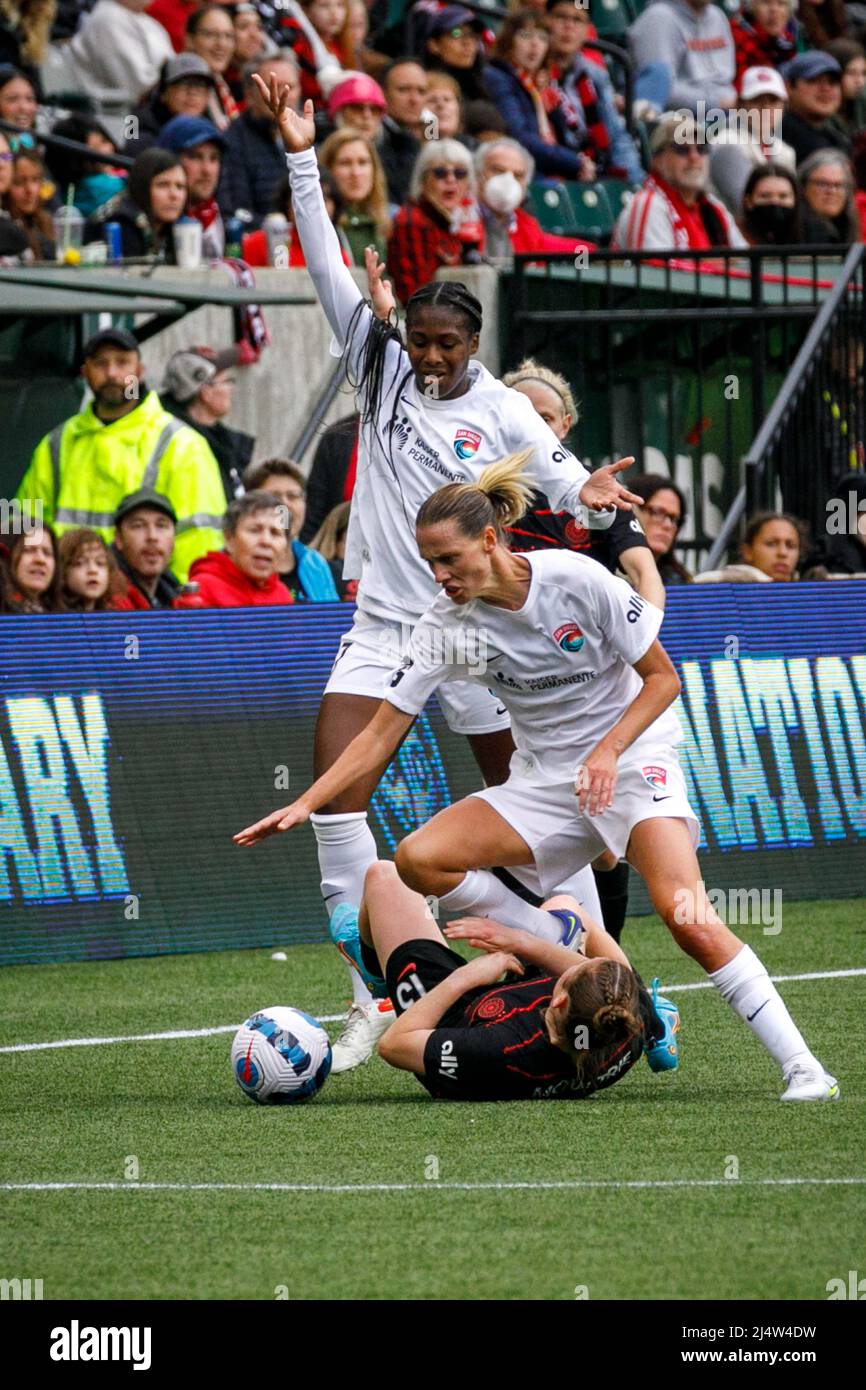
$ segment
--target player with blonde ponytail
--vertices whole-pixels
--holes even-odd
[[[545,896],[604,851],[627,860],[646,881],[655,908],[682,949],[708,971],[713,984],[782,1068],[786,1100],[836,1099],[840,1090],[805,1043],[762,964],[717,916],[706,894],[695,851],[700,825],[688,799],[675,747],[683,734],[672,705],[680,690],[680,679],[657,637],[664,614],[592,560],[566,551],[514,553],[503,543],[502,522],[523,500],[525,451],[481,472],[477,483],[444,486],[422,503],[415,520],[418,548],[441,592],[417,624],[375,717],[320,779],[295,802],[236,835],[243,846],[305,821],[324,802],[388,760],[440,682],[461,673],[494,689],[509,713],[516,748],[505,784],[486,787],[440,812],[399,844],[394,862],[406,886],[438,902],[440,914],[491,918],[566,947],[581,933],[579,917],[530,906],[490,870],[534,863]]]

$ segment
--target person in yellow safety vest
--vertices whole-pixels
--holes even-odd
[[[61,423],[40,441],[17,492],[19,500],[41,501],[43,518],[59,534],[73,527],[89,526],[111,541],[114,530],[114,514],[121,498],[142,488],[152,488],[170,500],[178,518],[172,571],[184,583],[193,560],[223,546],[222,519],[227,502],[217,461],[204,437],[163,408],[156,392],[146,387],[138,342],[129,331],[111,327],[95,334],[85,345],[81,373],[94,397],[81,412]]]

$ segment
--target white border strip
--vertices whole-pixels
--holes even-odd
[[[241,1024],[232,1024],[200,1029],[176,1030],[154,1033],[100,1037],[75,1038],[0,1046],[0,1054],[32,1052],[66,1048],[195,1038],[235,1032]],[[769,977],[776,983],[849,978],[866,976],[866,967],[842,970],[804,973],[792,975],[780,975]],[[661,987],[664,994],[712,988],[712,983],[708,980],[699,982]],[[346,1014],[319,1015],[320,1023],[340,1022]]]
[[[1,1192],[52,1192],[75,1191],[113,1192],[127,1191],[148,1192],[260,1192],[298,1194],[334,1194],[405,1193],[443,1191],[478,1192],[482,1191],[589,1190],[597,1189],[610,1190],[729,1188],[743,1187],[858,1186],[866,1185],[866,1176],[825,1178],[809,1177],[743,1179],[615,1180],[595,1180],[455,1182],[383,1183],[360,1184],[252,1183],[111,1182],[68,1181],[59,1182],[1,1183]]]

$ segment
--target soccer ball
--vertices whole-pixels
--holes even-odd
[[[245,1021],[234,1037],[231,1052],[232,1069],[242,1092],[260,1104],[290,1104],[306,1100],[317,1094],[329,1075],[332,1063],[332,1050],[327,1032],[315,1018],[295,1008],[276,1006],[258,1011]]]

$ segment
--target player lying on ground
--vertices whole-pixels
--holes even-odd
[[[393,864],[379,860],[367,870],[360,916],[346,903],[332,915],[332,930],[353,965],[363,974],[374,995],[388,993],[399,1016],[378,1044],[381,1057],[394,1067],[412,1072],[434,1097],[460,1100],[579,1099],[619,1081],[645,1051],[653,1071],[676,1066],[679,1019],[674,1005],[656,995],[654,1004],[620,948],[598,923],[577,919],[577,899],[561,894],[545,903],[546,910],[559,910],[572,935],[572,947],[545,942],[523,931],[480,919],[464,919],[445,928],[450,939],[464,939],[485,953],[467,963],[449,947],[423,898],[402,883]]]
[[[413,294],[406,307],[406,345],[385,304],[386,322],[377,321],[346,266],[322,196],[316,154],[312,103],[307,102],[303,118],[290,108],[289,89],[270,76],[269,86],[255,78],[284,138],[293,202],[293,215],[316,291],[357,394],[362,423],[343,576],[359,579],[355,619],[341,642],[318,715],[314,747],[314,771],[321,776],[373,718],[410,632],[437,592],[415,544],[414,519],[420,503],[444,483],[477,478],[485,465],[513,450],[536,443],[539,484],[557,507],[584,515],[584,508],[629,507],[640,499],[623,488],[615,474],[634,460],[624,460],[589,474],[533,410],[528,400],[496,380],[476,358],[482,324],[481,302],[461,283],[430,283]],[[387,759],[317,807],[312,823],[318,846],[322,893],[329,915],[340,902],[359,903],[366,867],[378,857],[366,810],[387,764]],[[436,693],[450,729],[466,736],[486,785],[505,781],[513,748],[507,709],[483,684],[468,683],[463,672]],[[359,1064],[371,1054],[381,1022],[360,979],[355,981],[348,1027],[334,1048],[334,1072]],[[380,301],[382,267],[374,254],[368,256],[372,300]],[[606,512],[599,523],[608,526],[614,513]]]
[[[477,484],[453,484],[428,497],[417,514],[418,545],[443,591],[415,628],[406,655],[374,720],[324,775],[292,805],[263,819],[234,838],[244,845],[304,821],[325,801],[372,767],[385,763],[459,653],[482,634],[487,655],[484,676],[508,707],[517,748],[507,783],[477,792],[438,814],[399,844],[395,860],[402,880],[424,896],[435,895],[444,913],[488,916],[549,939],[562,933],[549,914],[523,902],[490,872],[490,867],[535,863],[543,890],[551,894],[567,875],[605,851],[627,859],[647,884],[653,904],[683,950],[709,973],[711,981],[781,1067],[787,1100],[836,1099],[840,1089],[808,1048],[759,959],[717,917],[706,895],[695,851],[700,827],[687,798],[675,746],[683,734],[671,706],[680,689],[679,679],[657,636],[664,614],[590,559],[563,551],[514,555],[505,544],[502,527],[524,510],[528,493],[524,454],[505,459],[485,471]]]

